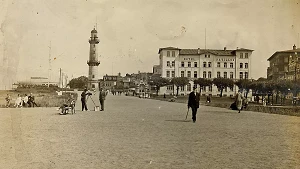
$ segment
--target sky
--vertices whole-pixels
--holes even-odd
[[[100,64],[98,68],[99,78],[106,74],[116,74],[120,72],[123,76],[127,73],[152,72],[153,65],[158,64],[158,49],[162,47],[195,48],[205,48],[205,28],[206,30],[206,47],[210,49],[226,49],[246,48],[254,50],[251,60],[251,78],[266,77],[266,72],[268,65],[267,59],[275,52],[281,50],[290,50],[295,43],[299,48],[298,35],[300,31],[300,0],[176,0],[47,0],[1,0],[0,8],[0,89],[7,88],[12,82],[27,80],[31,77],[48,77],[49,61],[49,55],[51,60],[51,81],[58,81],[60,67],[62,72],[68,75],[69,79],[88,74],[89,45],[88,40],[92,29],[97,25],[98,35],[100,42],[97,47],[99,56]]]

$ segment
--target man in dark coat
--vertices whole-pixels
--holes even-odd
[[[104,111],[104,103],[107,93],[101,88],[100,87],[99,99],[101,107],[101,110],[99,111]]]
[[[83,112],[85,108],[86,111],[88,111],[87,104],[86,106],[87,96],[88,94],[87,89],[84,89],[84,90],[81,94],[82,109]]]
[[[191,108],[192,110],[192,117],[194,124],[196,121],[196,116],[198,107],[199,109],[200,94],[198,93],[196,93],[196,88],[194,87],[192,92],[189,95],[188,104],[188,108]]]

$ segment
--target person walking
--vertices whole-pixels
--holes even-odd
[[[104,111],[104,103],[107,93],[108,92],[106,92],[101,88],[100,87],[99,99],[101,107],[101,110],[99,111]]]
[[[88,93],[87,95],[87,89],[83,89],[85,90],[81,93],[81,100],[82,106],[82,110],[83,112],[85,108],[86,111],[88,111],[87,104],[86,106],[87,97]]]
[[[6,99],[5,97],[6,103],[6,104],[7,109],[10,105],[11,98],[9,94],[8,93]]]
[[[240,91],[238,91],[237,95],[236,93],[235,101],[237,109],[239,112],[238,112],[239,114],[242,108],[242,95]]]
[[[194,123],[196,122],[196,118],[197,110],[199,107],[200,93],[199,96],[196,97],[197,93],[196,95],[196,87],[193,87],[193,91],[189,94],[188,105],[188,109],[191,108],[192,110],[192,119]]]

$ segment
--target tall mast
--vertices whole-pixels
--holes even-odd
[[[50,42],[50,46],[48,46],[49,48],[49,63],[48,76],[48,89],[50,85],[51,71],[51,40]]]

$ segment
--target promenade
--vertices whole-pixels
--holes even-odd
[[[108,95],[105,104],[105,111],[82,111],[79,98],[76,107],[77,111],[75,115],[58,115],[56,108],[21,108],[0,109],[0,169],[109,169],[175,169],[226,168],[260,168],[265,169],[270,168],[300,168],[300,117],[269,114],[246,111],[239,114],[232,110],[214,107],[201,106],[198,112],[196,124],[191,121],[191,111],[186,121],[187,104],[137,98],[129,96],[118,96]],[[90,98],[87,105],[92,110],[94,106]],[[97,105],[100,104],[96,94],[93,98]]]

